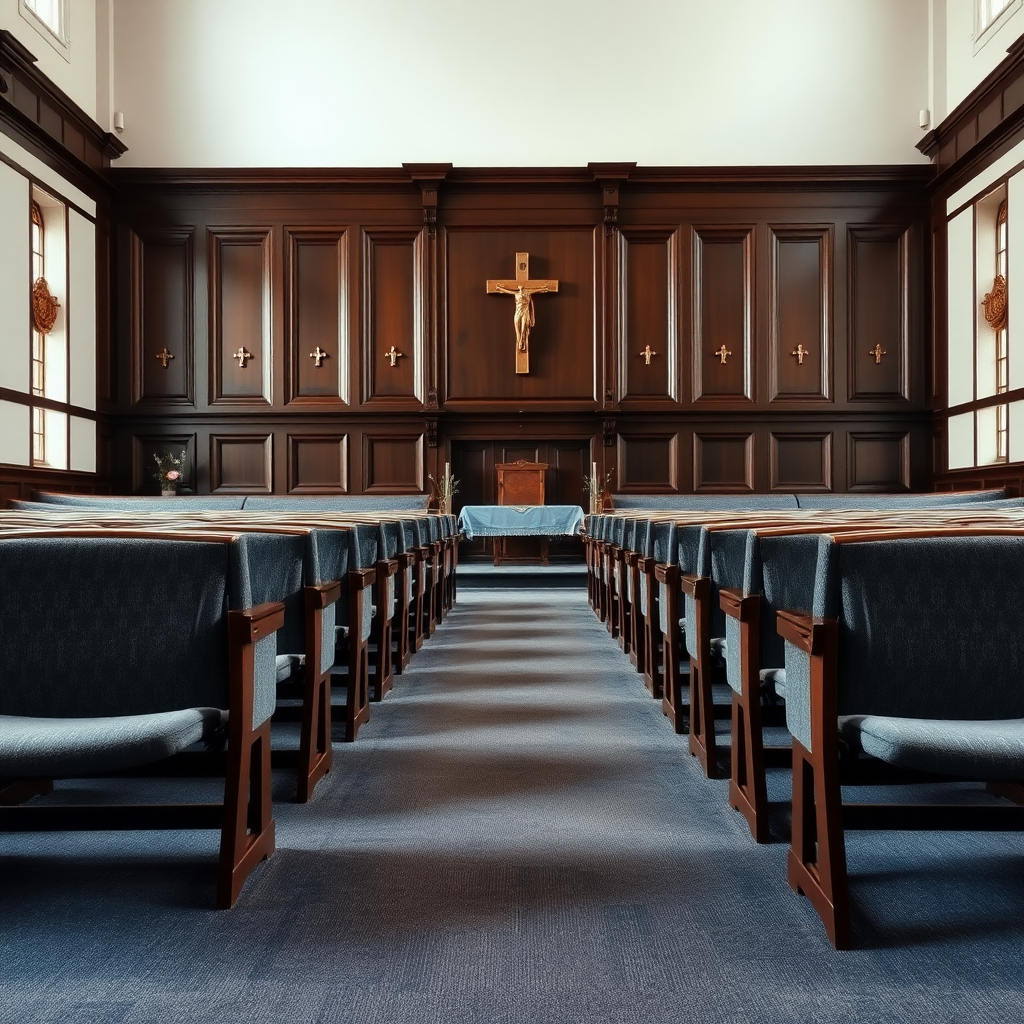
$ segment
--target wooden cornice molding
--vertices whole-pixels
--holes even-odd
[[[408,172],[414,183],[420,186],[424,223],[432,233],[436,225],[439,188],[441,183],[454,166],[450,163],[404,163],[403,168]]]
[[[998,146],[1001,141],[1024,125],[1024,34],[1007,49],[1007,55],[954,109],[944,120],[925,135],[916,148],[932,160],[943,182],[947,181],[969,162]]]
[[[17,142],[29,149],[63,175],[93,195],[106,190],[105,173],[112,162],[128,150],[117,136],[107,132],[36,67],[36,57],[8,30],[0,28],[0,128]]]
[[[934,179],[934,166],[925,163],[906,165],[856,165],[716,167],[644,167],[633,164],[591,164],[584,168],[537,167],[493,168],[460,168],[447,164],[406,164],[399,168],[110,168],[109,179],[120,189],[153,189],[190,192],[286,192],[409,191],[433,183],[446,189],[485,191],[500,189],[548,191],[579,190],[607,184],[614,189],[708,191],[776,190],[864,191],[919,190]]]

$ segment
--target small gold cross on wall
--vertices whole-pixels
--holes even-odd
[[[640,353],[645,359],[645,365],[651,365],[651,360],[657,353],[651,349],[649,343]]]
[[[309,353],[309,357],[313,359],[317,368],[321,368],[323,359],[327,357],[328,353],[322,350],[318,344],[314,352]]]
[[[724,344],[719,349],[714,352],[715,355],[719,356],[721,365],[726,365],[728,356],[732,355],[731,350],[728,350]]]
[[[798,344],[797,348],[790,354],[797,357],[799,366],[803,364],[805,356],[810,354],[810,351],[804,348],[802,344]]]
[[[875,361],[876,365],[881,363],[881,359],[883,355],[887,354],[887,351],[882,349],[880,343],[876,343],[875,347],[869,350],[869,354],[875,355]]]
[[[156,353],[156,358],[161,362],[164,369],[168,369],[168,362],[174,358],[174,355],[169,352],[165,346],[161,352]]]
[[[231,357],[238,360],[240,368],[245,368],[248,360],[252,358],[252,354],[247,351],[244,346],[240,346],[239,350]]]
[[[396,368],[398,359],[404,356],[402,352],[397,350],[393,344],[390,349],[384,352],[385,356],[390,360],[390,365]]]

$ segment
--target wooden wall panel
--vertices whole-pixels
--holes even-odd
[[[724,400],[752,401],[754,397],[753,383],[756,364],[753,342],[754,310],[754,228],[750,226],[697,226],[693,230],[691,299],[692,305],[692,336],[693,402],[712,402]]]
[[[595,362],[597,355],[597,331],[594,287],[597,232],[595,228],[536,230],[447,230],[446,234],[447,324],[446,328],[447,400],[452,401],[514,403],[543,400],[595,400]],[[530,374],[515,374],[514,297],[486,292],[487,279],[513,279],[515,252],[530,252],[530,278],[558,279],[559,293],[538,295],[535,299],[536,323],[530,335]]]
[[[367,371],[364,400],[370,404],[403,400],[423,404],[425,400],[425,341],[426,329],[424,233],[421,229],[377,229],[364,231],[364,365]]]
[[[616,295],[618,310],[619,401],[635,398],[678,400],[679,354],[678,309],[679,305],[678,236],[675,228],[624,229],[618,233],[618,285]]]
[[[678,491],[678,435],[674,433],[620,433],[618,438],[616,490],[624,492],[672,493]]]
[[[270,228],[217,228],[209,230],[208,283],[211,356],[211,404],[271,404],[272,357],[271,340],[271,250],[272,232]]]
[[[863,432],[851,431],[848,435],[848,473],[847,490],[852,491],[866,491],[895,492],[909,490],[911,486],[911,449],[909,432]]]
[[[184,450],[183,483],[181,489],[187,491],[197,491],[197,439],[195,433],[176,432],[167,434],[137,434],[132,437],[132,494],[160,494],[155,458],[167,452],[177,456]]]
[[[285,333],[286,403],[343,405],[349,402],[349,331],[347,233],[343,227],[288,229],[285,233],[286,258],[285,275]]]
[[[770,434],[769,484],[771,491],[798,492],[833,491],[832,432],[772,432]]]
[[[693,489],[695,493],[745,492],[755,490],[754,475],[754,434],[750,432],[700,430],[693,433]]]
[[[850,399],[909,399],[909,354],[910,350],[909,293],[909,271],[910,229],[898,226],[850,225],[848,229],[848,303],[849,319],[848,340]]]
[[[133,404],[144,402],[171,405],[194,405],[194,230],[188,226],[142,237],[132,232],[130,239],[130,281],[131,309],[130,330],[131,400]]]
[[[268,494],[274,492],[273,473],[273,434],[250,435],[240,434],[226,435],[210,434],[210,472],[212,493],[224,492],[252,494]]]
[[[769,318],[770,400],[828,400],[831,396],[832,300],[833,288],[833,225],[771,225]]]
[[[423,493],[426,489],[424,462],[424,437],[422,433],[401,435],[397,434],[379,435],[367,433],[363,437],[363,490],[368,493],[376,492],[398,494]]]
[[[287,468],[288,494],[347,494],[349,489],[348,435],[289,434]]]

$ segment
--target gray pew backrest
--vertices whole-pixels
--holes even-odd
[[[252,536],[242,536],[230,543],[162,539],[54,537],[0,540],[0,679],[0,714],[63,719],[151,714],[197,707],[228,708],[227,611],[254,605],[249,559]],[[257,643],[257,689],[253,722],[262,722],[272,712],[275,699],[275,637],[273,633]]]
[[[990,720],[1024,718],[1024,637],[1019,626],[1019,602],[1007,596],[1024,576],[1024,539],[1018,536],[931,537],[881,541],[837,543],[827,535],[819,537],[812,614],[838,621],[838,712],[840,716],[865,714],[932,720]],[[787,722],[795,737],[811,751],[808,661],[792,658],[796,648],[787,643]]]
[[[860,493],[852,494],[802,494],[797,496],[800,508],[835,510],[922,508],[940,507],[988,502],[1006,498],[1005,489],[999,489],[959,492],[873,494]]]
[[[243,508],[245,496],[213,495],[181,496],[170,499],[158,497],[109,496],[66,494],[51,492],[34,492],[33,497],[40,503],[103,509],[110,511],[151,511],[163,513],[176,510],[184,512],[207,509],[238,510]]]
[[[795,509],[799,507],[794,494],[748,494],[697,495],[689,494],[664,495],[612,494],[613,507],[617,510],[642,509],[669,511],[684,511],[743,510],[747,511]]]
[[[249,496],[244,499],[244,509],[256,511],[314,511],[337,512],[426,510],[427,497],[423,495],[319,496],[297,497],[271,496]]]

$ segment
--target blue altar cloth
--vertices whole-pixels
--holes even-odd
[[[575,535],[580,533],[584,518],[581,506],[564,505],[521,506],[471,505],[463,508],[459,515],[459,526],[469,541],[477,537],[535,536]]]

